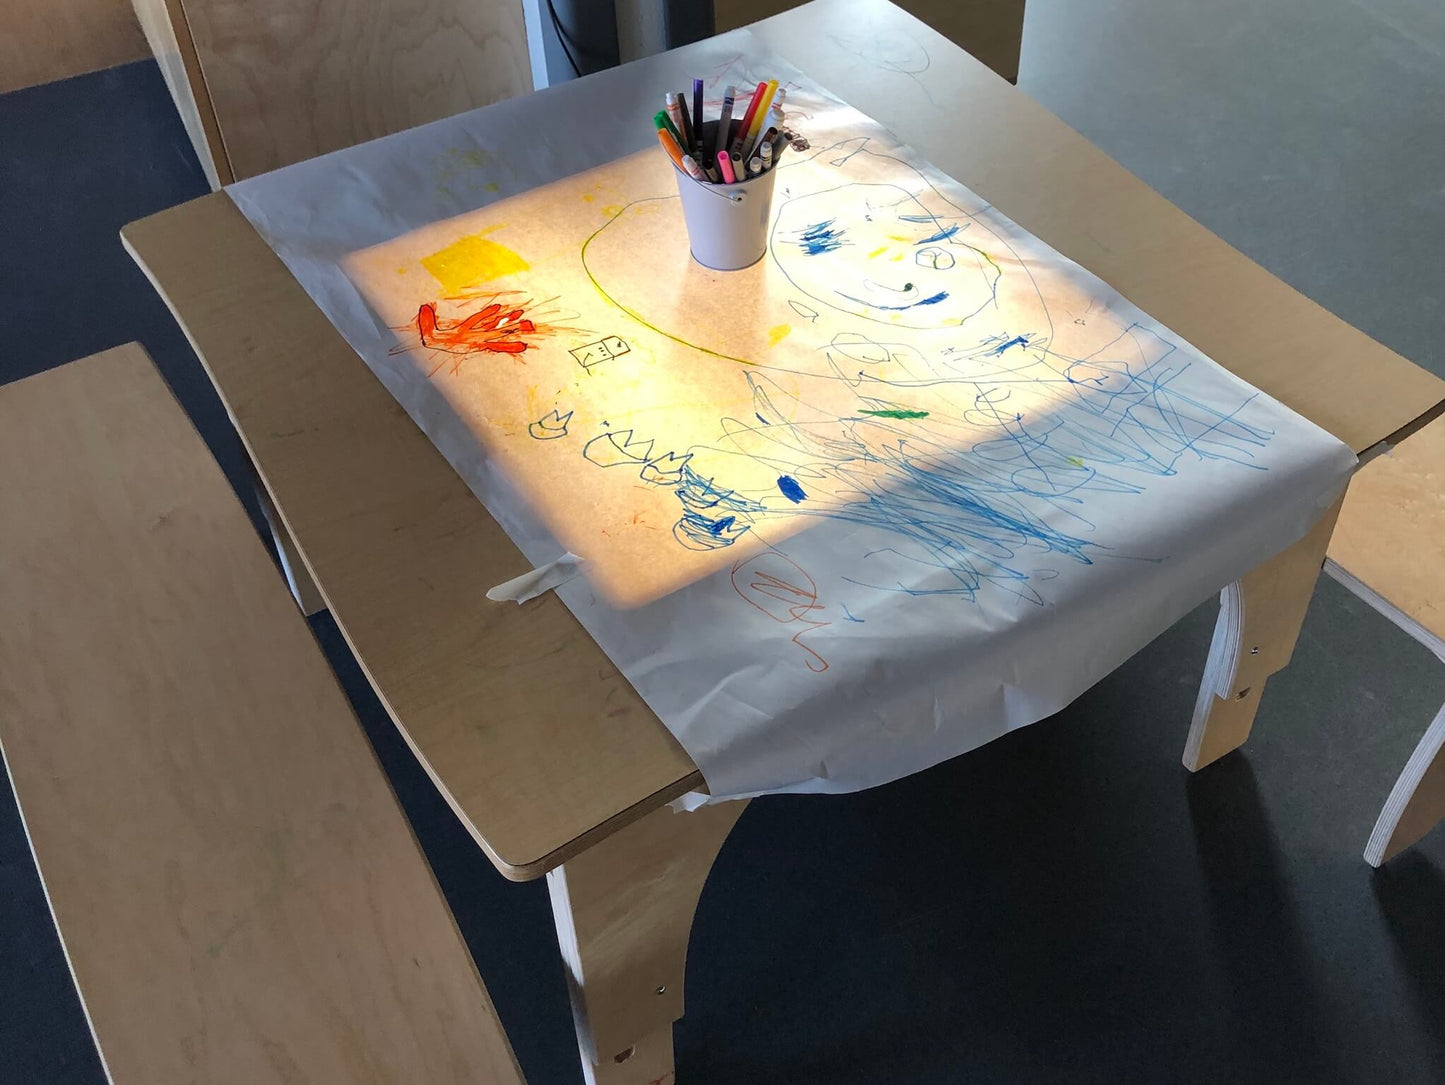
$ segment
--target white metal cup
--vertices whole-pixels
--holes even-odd
[[[770,170],[730,185],[701,183],[674,166],[693,258],[706,267],[716,270],[738,270],[756,263],[766,253],[775,170]],[[716,122],[708,122],[704,127],[704,146],[710,149]]]

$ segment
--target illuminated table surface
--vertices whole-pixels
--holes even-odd
[[[477,606],[487,589],[531,567],[458,476],[325,318],[225,194],[218,193],[130,225],[123,238],[183,325],[224,400],[289,536],[384,704],[457,813],[500,870],[513,879],[533,878],[586,851],[702,782],[691,760],[551,592],[520,607]],[[882,0],[821,0],[751,27],[769,48],[880,122],[1036,236],[1085,267],[1225,367],[1361,452],[1420,424],[1445,402],[1445,384],[1315,305],[1204,229],[1019,91],[930,29]],[[588,109],[607,78],[647,79],[648,60],[551,90],[558,108]],[[898,48],[919,54],[927,64],[894,64]],[[1277,664],[1287,660],[1294,633],[1285,630]]]
[[[535,876],[603,833],[699,784],[691,762],[561,604],[549,595],[520,609],[476,608],[470,602],[528,567],[511,543],[221,193],[128,226],[125,237],[189,333],[315,580],[385,702],[493,861],[515,877]],[[1048,113],[945,39],[887,3],[831,0],[794,10],[751,28],[774,50],[887,126],[1041,239],[1080,263],[1226,367],[1360,451],[1409,426],[1445,398],[1445,384],[1324,311],[1199,226]],[[816,28],[846,22],[858,36],[909,36],[933,61],[922,73],[897,73],[856,54]],[[586,100],[586,79],[550,92]],[[418,580],[413,562],[423,552],[434,575]],[[489,722],[484,730],[466,722],[470,704]],[[940,110],[930,102],[975,102],[968,109]],[[565,794],[565,811],[541,807]]]

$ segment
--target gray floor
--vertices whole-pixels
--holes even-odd
[[[1312,299],[1405,356],[1445,376],[1445,350],[1438,341],[1445,315],[1445,13],[1441,0],[1028,0],[1019,86],[1193,217]]]
[[[770,799],[754,803],[721,856],[701,905],[690,954],[689,1013],[675,1030],[681,1083],[701,1083],[1354,1082],[1436,1083],[1445,1074],[1445,829],[1378,875],[1358,857],[1389,786],[1445,694],[1445,666],[1331,582],[1320,584],[1293,665],[1270,683],[1250,745],[1194,778],[1177,763],[1215,611],[1204,605],[1060,715],[926,773],[855,797]],[[1209,0],[1030,0],[1021,85],[1191,214],[1300,289],[1408,357],[1445,372],[1434,335],[1445,290],[1445,139],[1445,17],[1436,0]],[[241,479],[235,441],[194,357],[114,238],[120,223],[199,192],[200,177],[152,64],[0,97],[0,383],[134,337],[147,345],[233,479]],[[399,791],[533,1085],[579,1082],[561,971],[541,886],[505,884],[482,858],[389,724],[328,618],[312,623]],[[102,1083],[9,792],[0,787],[0,1083]],[[67,319],[81,272],[101,284],[90,320]]]

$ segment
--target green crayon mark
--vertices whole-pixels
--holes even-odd
[[[894,419],[920,419],[928,416],[929,412],[925,410],[899,409],[885,409],[881,410],[862,410],[858,413],[867,416]]]

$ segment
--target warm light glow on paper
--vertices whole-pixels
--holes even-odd
[[[1036,542],[1043,548],[1080,554],[1087,540],[1043,525],[1017,502],[1020,491],[1054,499],[1099,484],[1099,470],[1139,456],[1131,438],[1109,447],[1115,394],[1146,399],[1153,389],[1131,381],[1171,349],[1152,332],[1124,326],[1067,267],[1028,268],[988,223],[939,193],[913,166],[855,144],[796,153],[779,176],[769,256],[743,272],[714,272],[691,260],[672,171],[663,155],[644,152],[355,254],[346,271],[398,337],[398,354],[425,372],[568,549],[585,557],[588,576],[620,605],[635,606],[742,559],[826,515],[845,520],[917,520],[962,562],[971,581],[1020,577],[991,553]],[[1263,436],[1217,415],[1180,412],[1174,446],[1199,438],[1245,455]],[[953,535],[930,523],[940,499],[966,520]],[[1060,433],[1059,407],[1080,411],[1077,426]],[[938,493],[944,476],[957,480],[957,494]]]
[[[478,617],[547,583],[698,764],[715,798],[779,790],[846,791],[899,778],[1058,710],[1204,598],[1298,538],[1344,484],[1354,460],[1347,448],[1237,378],[862,115],[738,32],[612,72],[631,101],[650,103],[699,76],[713,118],[726,89],[778,78],[793,141],[776,171],[766,255],[744,271],[713,272],[691,260],[673,165],[652,141],[648,115],[556,108],[565,94],[521,98],[243,182],[229,190],[331,320],[537,569],[476,602]],[[857,52],[876,74],[917,42],[896,35]],[[933,106],[940,127],[968,103]],[[647,137],[647,151],[609,162]]]
[[[528,264],[511,250],[479,235],[466,235],[438,252],[425,256],[421,262],[447,295],[457,295],[470,288],[528,270]]]

